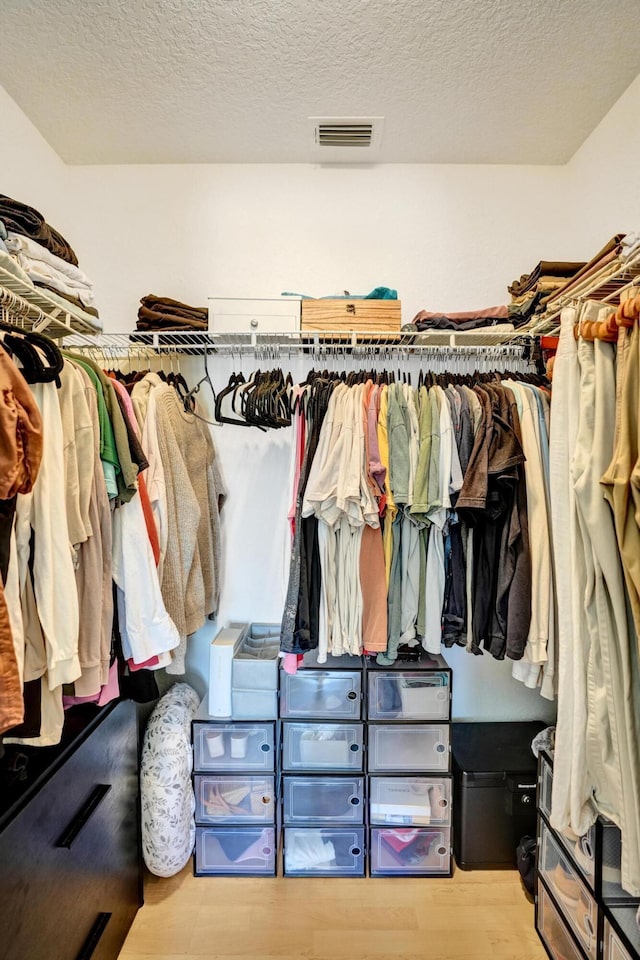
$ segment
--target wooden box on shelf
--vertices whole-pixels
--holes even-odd
[[[401,304],[400,300],[346,299],[309,299],[302,301],[301,324],[302,330],[325,332],[349,331],[388,332],[399,333],[401,326]]]

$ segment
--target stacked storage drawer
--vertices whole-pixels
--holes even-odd
[[[275,875],[277,858],[276,724],[272,722],[215,722],[197,715],[193,724],[194,768],[194,788],[196,800],[196,828],[195,875]]]
[[[538,792],[538,848],[536,914],[536,929],[550,956],[556,960],[569,956],[589,960],[635,960],[639,958],[640,934],[634,918],[639,906],[621,887],[621,846],[619,829],[611,822],[600,816],[583,837],[573,840],[551,828],[550,819],[553,771],[551,758],[544,751],[539,758]]]
[[[386,668],[373,665],[367,671],[368,763],[370,844],[370,876],[410,875],[417,876],[451,876],[451,805],[450,750],[451,672],[442,656],[409,667],[401,664]]]
[[[285,876],[365,876],[365,784],[363,759],[364,747],[363,724],[361,720],[363,692],[361,657],[330,658],[326,664],[318,665],[311,653],[296,674],[282,673],[280,684],[280,715],[282,719],[283,822],[284,828],[283,862]]]

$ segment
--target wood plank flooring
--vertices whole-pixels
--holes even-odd
[[[264,960],[271,957],[280,960],[547,960],[534,928],[534,909],[524,896],[517,871],[456,871],[452,879],[394,879],[194,878],[190,864],[177,876],[166,881],[147,875],[145,886],[145,906],[140,910],[121,953],[120,960]]]

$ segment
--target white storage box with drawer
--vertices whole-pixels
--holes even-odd
[[[252,299],[228,298],[208,298],[209,314],[209,330],[214,333],[229,334],[248,333],[262,334],[292,332],[300,330],[301,319],[301,297],[288,297],[284,298]]]

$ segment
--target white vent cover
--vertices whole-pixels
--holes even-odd
[[[314,117],[308,120],[313,126],[313,156],[321,162],[371,162],[379,151],[381,140],[384,117],[356,118],[340,117],[336,118]]]

